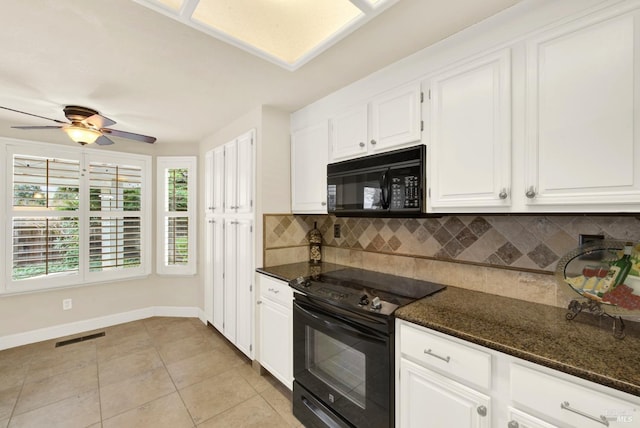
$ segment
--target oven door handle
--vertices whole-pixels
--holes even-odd
[[[298,303],[294,302],[294,306],[306,316],[312,318],[318,322],[324,324],[329,329],[333,331],[340,331],[351,336],[355,336],[360,338],[379,341],[384,341],[384,336],[369,333],[363,329],[357,329],[343,323],[337,324],[339,323],[332,322],[317,315],[304,308]]]

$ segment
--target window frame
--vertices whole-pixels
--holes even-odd
[[[197,272],[197,235],[196,231],[197,221],[197,184],[198,180],[197,171],[198,160],[196,156],[158,156],[156,160],[156,181],[157,185],[156,196],[156,225],[157,229],[156,258],[156,273],[160,275],[185,276],[194,276]],[[179,265],[169,265],[165,263],[165,258],[168,237],[164,226],[166,218],[175,218],[185,216],[188,220],[187,232],[188,236],[187,249],[188,263]],[[168,169],[188,169],[187,188],[187,211],[168,211],[168,188],[165,174]]]
[[[0,295],[19,294],[38,291],[44,291],[146,277],[151,273],[152,230],[151,225],[152,217],[152,160],[151,156],[112,151],[106,152],[102,149],[67,147],[55,144],[4,138],[0,138],[0,165],[5,165],[5,173],[0,175],[0,200],[4,201],[5,207],[0,210],[0,219],[6,226],[0,230],[0,235],[4,239],[5,245],[0,245],[0,255],[6,261],[0,264]],[[19,155],[78,160],[80,164],[79,177],[79,205],[74,217],[78,217],[79,239],[78,272],[55,274],[17,280],[13,280],[13,217],[38,217],[38,212],[46,213],[46,210],[16,210],[13,206],[13,182],[14,178],[13,163],[14,155]],[[141,182],[142,186],[140,216],[140,266],[123,269],[109,269],[93,272],[89,268],[89,244],[90,218],[95,217],[90,210],[89,197],[89,166],[91,162],[114,163],[121,165],[134,165],[141,168]],[[56,217],[49,211],[48,217]]]

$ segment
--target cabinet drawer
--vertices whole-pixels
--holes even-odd
[[[511,396],[513,401],[539,414],[544,418],[581,428],[624,427],[640,427],[640,418],[637,405],[578,384],[512,363],[511,368]]]
[[[464,383],[469,383],[487,389],[491,387],[491,355],[486,353],[421,330],[402,324],[400,332],[401,352],[405,355],[429,368],[433,368],[448,375],[459,379]]]
[[[288,283],[278,280],[272,278],[267,276],[261,275],[260,280],[260,296],[282,304],[288,308],[292,308],[293,292],[289,286]]]

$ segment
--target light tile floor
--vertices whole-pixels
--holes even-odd
[[[0,428],[13,427],[89,427],[93,428],[132,427],[205,427],[302,427],[291,413],[291,392],[268,374],[261,376],[252,368],[251,362],[216,331],[196,319],[155,317],[98,330],[106,333],[104,337],[55,348],[58,339],[0,351]],[[73,337],[94,333],[88,332]]]

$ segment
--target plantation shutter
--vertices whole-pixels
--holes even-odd
[[[98,272],[139,267],[142,262],[141,230],[142,208],[142,194],[143,172],[140,166],[113,163],[89,162],[89,272]]]
[[[158,272],[164,274],[195,274],[194,248],[195,208],[196,159],[192,157],[160,157],[158,161],[158,233],[158,242],[163,244],[158,250]]]
[[[12,203],[10,218],[12,227],[11,264],[11,279],[17,281],[45,276],[78,274],[79,268],[79,211],[80,160],[19,154],[15,154],[11,157],[12,167]]]

